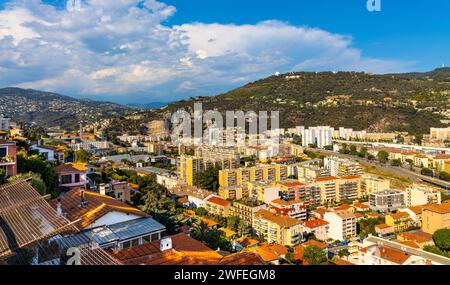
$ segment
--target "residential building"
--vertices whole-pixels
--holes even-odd
[[[329,156],[331,157],[325,157],[324,160],[324,164],[325,168],[329,169],[331,177],[332,176],[360,176],[364,174],[364,171],[362,167],[358,162],[333,156]]]
[[[334,129],[328,126],[320,126],[316,127],[311,127],[307,129],[303,129],[301,130],[302,142],[302,146],[307,147],[311,146],[313,145],[318,147],[319,148],[324,148],[325,146],[329,146],[333,144],[332,138],[333,136]]]
[[[439,205],[427,205],[423,207],[422,212],[422,231],[430,234],[434,234],[434,232],[440,229],[450,229],[450,204],[447,200],[446,202]]]
[[[337,202],[348,200],[355,200],[355,199],[363,197],[361,189],[361,176],[341,176],[338,181]]]
[[[312,165],[300,165],[296,167],[296,169],[297,175],[299,180],[303,182],[310,182],[315,180],[316,179],[320,178],[329,177],[330,173],[328,169],[322,168],[320,166],[311,164]]]
[[[45,159],[50,162],[57,163],[64,163],[65,159],[64,150],[66,149],[62,146],[57,147],[42,145],[39,141],[38,143],[30,146],[30,149],[38,151],[40,155],[44,156]]]
[[[418,247],[423,249],[426,246],[432,246],[434,245],[433,236],[432,234],[426,233],[420,230],[416,230],[414,231],[399,233],[397,236],[397,240],[401,241],[402,242],[406,242],[406,241],[415,243]]]
[[[217,167],[223,170],[229,170],[234,169],[239,166],[239,161],[232,159],[205,159],[200,157],[183,155],[179,157],[178,164],[178,170],[181,178],[187,183],[192,186],[195,184],[196,178],[199,174],[205,172],[207,168]],[[219,185],[222,186],[227,186],[229,185]],[[235,185],[230,185],[231,186]]]
[[[272,164],[270,165],[263,165],[245,168],[229,169],[223,169],[219,171],[219,183],[220,187],[239,186],[249,182],[266,181],[270,181],[276,183],[287,179],[289,175],[288,172],[288,166],[284,165],[276,164]]]
[[[56,167],[55,171],[58,176],[58,183],[57,183],[59,187],[65,187],[71,189],[86,189],[87,179],[87,173],[88,169],[86,164],[82,163],[65,163],[67,164],[62,164]]]
[[[307,219],[307,209],[303,201],[297,200],[287,201],[285,200],[277,199],[272,201],[269,204],[269,210],[277,214],[284,216],[288,216],[297,219],[301,221],[306,221]]]
[[[200,208],[201,207],[205,209],[206,205],[205,201],[211,197],[215,196],[214,192],[209,191],[192,186],[188,185],[178,185],[175,187],[169,188],[169,192],[173,195],[178,198],[181,197],[187,197],[190,204],[190,207],[196,208]]]
[[[338,178],[336,177],[322,177],[324,178],[320,178],[316,179],[314,184],[320,188],[321,194],[321,204],[332,204],[336,202],[337,201]]]
[[[248,188],[243,186],[230,186],[228,187],[220,187],[219,190],[219,196],[224,199],[229,200],[227,199],[236,200],[240,200],[244,198],[249,197]]]
[[[430,137],[431,139],[450,140],[450,127],[446,127],[448,128],[431,128],[430,131]]]
[[[406,189],[406,206],[408,207],[415,206],[419,206],[429,204],[441,204],[441,192],[435,188],[422,184],[414,184]]]
[[[373,192],[377,192],[383,190],[390,189],[390,180],[366,174],[362,176],[361,187],[364,194],[364,196],[368,196],[369,195]]]
[[[165,231],[165,227],[149,217],[149,215],[139,210],[111,197],[88,191],[77,189],[73,189],[56,200],[51,201],[52,206],[56,209],[57,213],[64,216],[71,221],[76,222],[76,226],[81,229],[81,233],[63,238],[68,239],[82,240],[88,243],[91,238],[102,248],[107,249],[124,249],[160,239]]]
[[[373,192],[369,195],[369,202],[370,208],[374,211],[379,211],[383,212],[392,211],[402,208],[406,207],[406,192],[399,190],[392,190],[386,189],[388,190],[384,190]]]
[[[157,142],[145,142],[144,144],[147,148],[147,153],[157,155],[162,155],[164,150],[165,150],[165,145],[161,143]]]
[[[134,192],[139,189],[139,185],[137,185],[131,184],[125,181],[112,181],[112,182],[104,184],[100,184],[99,188],[100,194],[110,196],[116,199],[125,203],[131,203]]]
[[[389,237],[393,235],[394,235],[395,231],[394,232],[394,227],[386,224],[380,224],[375,226],[375,231],[379,237]]]
[[[408,214],[409,213],[402,212],[398,212],[396,213],[392,213],[385,216],[385,220],[386,224],[393,227],[394,228],[394,232],[397,233],[405,231],[410,227],[410,218]]]
[[[422,225],[422,210],[424,206],[424,205],[420,206],[414,206],[406,208],[399,209],[400,212],[404,212],[408,214],[411,220],[411,222],[410,220],[412,226],[421,227]]]
[[[313,219],[315,220],[305,221],[304,223],[304,227],[305,233],[312,234],[319,240],[324,241],[328,240],[329,236],[329,223],[326,221],[322,219]]]
[[[243,223],[247,226],[252,226],[253,222],[253,218],[256,212],[260,210],[267,209],[267,205],[265,203],[256,201],[256,200],[247,199],[243,199],[238,201],[234,201],[230,210],[229,216],[235,216],[240,218]]]
[[[149,123],[147,127],[148,129],[148,134],[152,136],[154,136],[158,138],[165,138],[169,136],[170,134],[166,121],[162,120],[154,120]]]
[[[219,197],[214,196],[207,199],[206,198],[205,204],[205,208],[207,212],[213,215],[219,216],[222,217],[228,217],[230,212],[231,204],[232,203]]]
[[[248,187],[249,197],[252,199],[268,204],[272,201],[278,199],[279,197],[280,188],[270,181],[254,181],[256,182],[252,182],[248,183]]]
[[[267,210],[259,210],[255,215],[253,219],[253,224],[252,226],[258,236],[262,238],[270,244],[278,244],[286,246],[293,246],[297,244],[301,241],[303,229],[301,221],[287,216],[283,216],[275,214]]]
[[[9,131],[10,128],[10,124],[11,122],[10,118],[4,117],[4,115],[2,114],[0,114],[0,131]]]
[[[329,238],[342,241],[351,239],[356,237],[356,216],[348,211],[336,211],[332,212],[326,212],[323,219],[329,223]]]
[[[13,176],[17,175],[17,157],[16,153],[17,149],[16,144],[14,141],[7,141],[6,138],[6,134],[4,131],[0,131],[0,169],[4,169],[6,177]]]

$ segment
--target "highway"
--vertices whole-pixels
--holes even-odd
[[[307,148],[311,151],[320,153],[324,155],[331,156],[335,156],[355,160],[361,163],[371,165],[375,167],[383,170],[388,171],[398,176],[403,177],[412,182],[426,182],[442,188],[446,194],[450,194],[450,183],[445,181],[427,176],[422,175],[405,168],[392,166],[388,164],[382,164],[377,161],[372,161],[365,158],[360,158],[360,157],[347,154],[320,149],[315,149]]]

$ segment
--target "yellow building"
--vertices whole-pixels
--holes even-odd
[[[240,200],[249,196],[248,189],[247,187],[239,186],[231,186],[229,187],[220,187],[219,190],[219,196],[224,199],[236,200]]]
[[[280,244],[286,246],[294,246],[300,243],[301,241],[303,229],[302,222],[299,220],[286,216],[281,216],[273,213],[267,210],[260,210],[255,213],[253,220],[253,226],[252,226],[259,237],[264,239],[268,244]]]
[[[381,178],[375,176],[367,175],[363,175],[362,178],[361,185],[362,191],[364,196],[367,196],[373,192],[375,192],[383,190],[390,189],[390,180]]]
[[[399,212],[397,213],[393,213],[385,216],[385,220],[386,224],[393,227],[394,228],[394,232],[397,233],[405,231],[409,228],[410,224],[410,218],[408,213],[404,212]]]
[[[221,198],[215,196],[210,198],[205,201],[205,208],[207,212],[213,215],[219,216],[222,217],[228,217],[230,212],[231,202],[228,201]]]
[[[450,229],[450,203],[448,202],[440,205],[429,205],[425,206],[422,210],[422,231],[433,235],[435,231],[441,229]]]
[[[248,168],[226,169],[219,171],[219,183],[220,187],[225,187],[242,185],[249,182],[264,181],[279,182],[288,178],[288,167],[284,165],[273,164],[275,165],[265,165],[252,167]]]
[[[249,182],[248,185],[248,189],[249,197],[257,201],[263,202],[268,204],[269,203],[274,200],[278,199],[279,197],[280,188],[276,186],[274,182],[268,181],[257,181],[253,182]]]
[[[218,160],[210,159],[205,159],[200,157],[192,156],[186,156],[184,155],[179,157],[178,164],[178,170],[181,178],[189,185],[193,186],[195,182],[196,177],[207,169],[211,167],[217,167],[221,169],[229,170],[235,168],[239,165],[239,162],[233,159],[216,159]]]
[[[263,203],[251,200],[241,200],[239,201],[235,201],[230,209],[230,216],[235,216],[240,218],[243,223],[247,226],[252,226],[255,213],[262,209],[266,209],[266,205]]]
[[[361,176],[341,176],[343,177],[339,177],[338,184],[338,188],[337,195],[336,199],[338,203],[344,200],[354,200],[363,197],[363,193],[361,189]]]

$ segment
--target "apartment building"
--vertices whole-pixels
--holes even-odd
[[[298,175],[298,179],[303,182],[308,182],[312,181],[316,179],[330,176],[330,173],[328,169],[325,169],[320,167],[316,165],[301,165],[296,167],[297,175]]]
[[[434,232],[440,229],[450,229],[450,202],[446,201],[440,205],[427,205],[423,207],[422,212],[422,231],[430,234],[434,234]]]
[[[390,226],[394,227],[394,232],[397,233],[402,232],[406,230],[410,227],[410,218],[407,212],[399,212],[397,213],[392,213],[388,215],[385,216],[385,223]]]
[[[219,197],[214,196],[207,199],[206,198],[205,204],[205,208],[207,212],[213,215],[219,216],[222,217],[228,217],[230,213],[231,204],[232,203]]]
[[[211,197],[215,196],[214,192],[209,191],[192,186],[188,185],[177,185],[177,186],[170,188],[169,191],[171,194],[177,198],[181,198],[184,197],[188,198],[189,203],[190,207],[205,208],[206,201],[205,203],[205,201]]]
[[[362,167],[358,162],[333,156],[329,157],[325,157],[324,162],[324,167],[330,171],[330,175],[333,176],[360,176],[364,174],[364,171]]]
[[[303,227],[301,221],[287,216],[283,216],[275,214],[267,210],[260,210],[255,213],[252,226],[258,236],[264,239],[267,243],[272,244],[278,244],[286,246],[294,246],[301,242],[302,238]]]
[[[271,165],[263,165],[246,168],[228,169],[224,169],[219,172],[219,183],[220,187],[238,186],[249,182],[266,181],[270,181],[275,183],[288,179],[288,166],[277,164],[273,164]]]
[[[227,199],[234,200],[240,200],[244,198],[249,197],[248,188],[245,186],[230,186],[228,187],[220,187],[219,190],[219,196],[224,199],[229,200]]]
[[[363,196],[362,194],[361,187],[361,176],[342,176],[338,181],[338,198],[337,200],[338,202],[346,200],[354,200]]]
[[[307,221],[304,224],[304,228],[306,233],[314,234],[314,235],[317,239],[321,241],[325,241],[329,239],[329,223],[326,221],[322,219],[317,219],[313,220]]]
[[[390,189],[390,180],[366,174],[362,176],[361,186],[363,195],[366,196],[370,195],[373,192],[377,192],[383,190]]]
[[[406,206],[408,207],[415,206],[419,206],[429,204],[441,204],[441,192],[435,188],[422,184],[414,184],[406,189]]]
[[[295,200],[288,201],[280,199],[277,199],[272,201],[269,204],[269,210],[273,212],[282,216],[288,216],[297,219],[301,221],[306,221],[307,219],[307,209],[303,201]]]
[[[314,184],[320,188],[321,194],[321,204],[332,204],[336,202],[337,202],[337,200],[336,195],[337,197],[338,178],[336,177],[322,177],[324,178],[319,178],[315,180]]]
[[[279,198],[279,196],[280,188],[270,181],[254,181],[256,182],[252,182],[248,183],[248,187],[249,197],[252,199],[268,204],[272,201]]]
[[[356,227],[357,219],[354,214],[347,211],[335,211],[331,212],[326,212],[323,219],[329,223],[329,232],[328,237],[334,240],[338,240],[342,241],[351,239],[356,237]]]
[[[238,148],[234,147],[224,147],[226,146],[221,147],[205,145],[203,145],[195,149],[195,155],[196,157],[200,157],[208,160],[208,159],[212,159],[217,160],[217,159],[226,160],[234,160],[239,162],[240,160],[240,154]]]
[[[218,167],[219,169],[228,170],[238,167],[239,163],[238,161],[231,159],[205,159],[200,157],[192,156],[186,156],[184,155],[179,157],[178,162],[178,170],[181,178],[189,185],[194,186],[197,175],[204,172],[207,168]]]
[[[6,132],[0,130],[0,169],[3,169],[5,173],[6,177],[13,176],[17,174],[17,158],[16,153],[17,149],[16,144],[14,141],[7,141],[6,138]]]
[[[10,118],[4,117],[4,115],[2,114],[0,114],[0,131],[9,131],[11,123],[11,122]]]
[[[374,211],[380,211],[384,212],[397,210],[406,206],[406,192],[399,190],[392,190],[389,189],[373,192],[369,195],[369,202],[370,208]]]
[[[240,218],[243,223],[247,226],[252,226],[253,222],[253,218],[256,212],[260,210],[267,209],[267,205],[264,203],[249,199],[243,199],[238,201],[234,201],[231,208],[230,209],[230,216],[236,216]]]
[[[303,129],[301,130],[302,140],[302,146],[307,147],[312,146],[310,145],[315,145],[320,148],[324,148],[325,146],[329,146],[333,144],[333,143],[332,139],[334,130],[332,127],[326,126],[318,126],[316,127],[311,127],[307,129]]]
[[[450,127],[446,127],[448,128],[431,128],[430,131],[430,137],[431,139],[450,140]]]

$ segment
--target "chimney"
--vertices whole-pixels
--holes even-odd
[[[161,252],[172,249],[172,241],[171,237],[168,237],[161,239],[160,244],[160,250]]]
[[[62,206],[59,198],[58,200],[56,209],[56,213],[58,216],[62,216]]]

